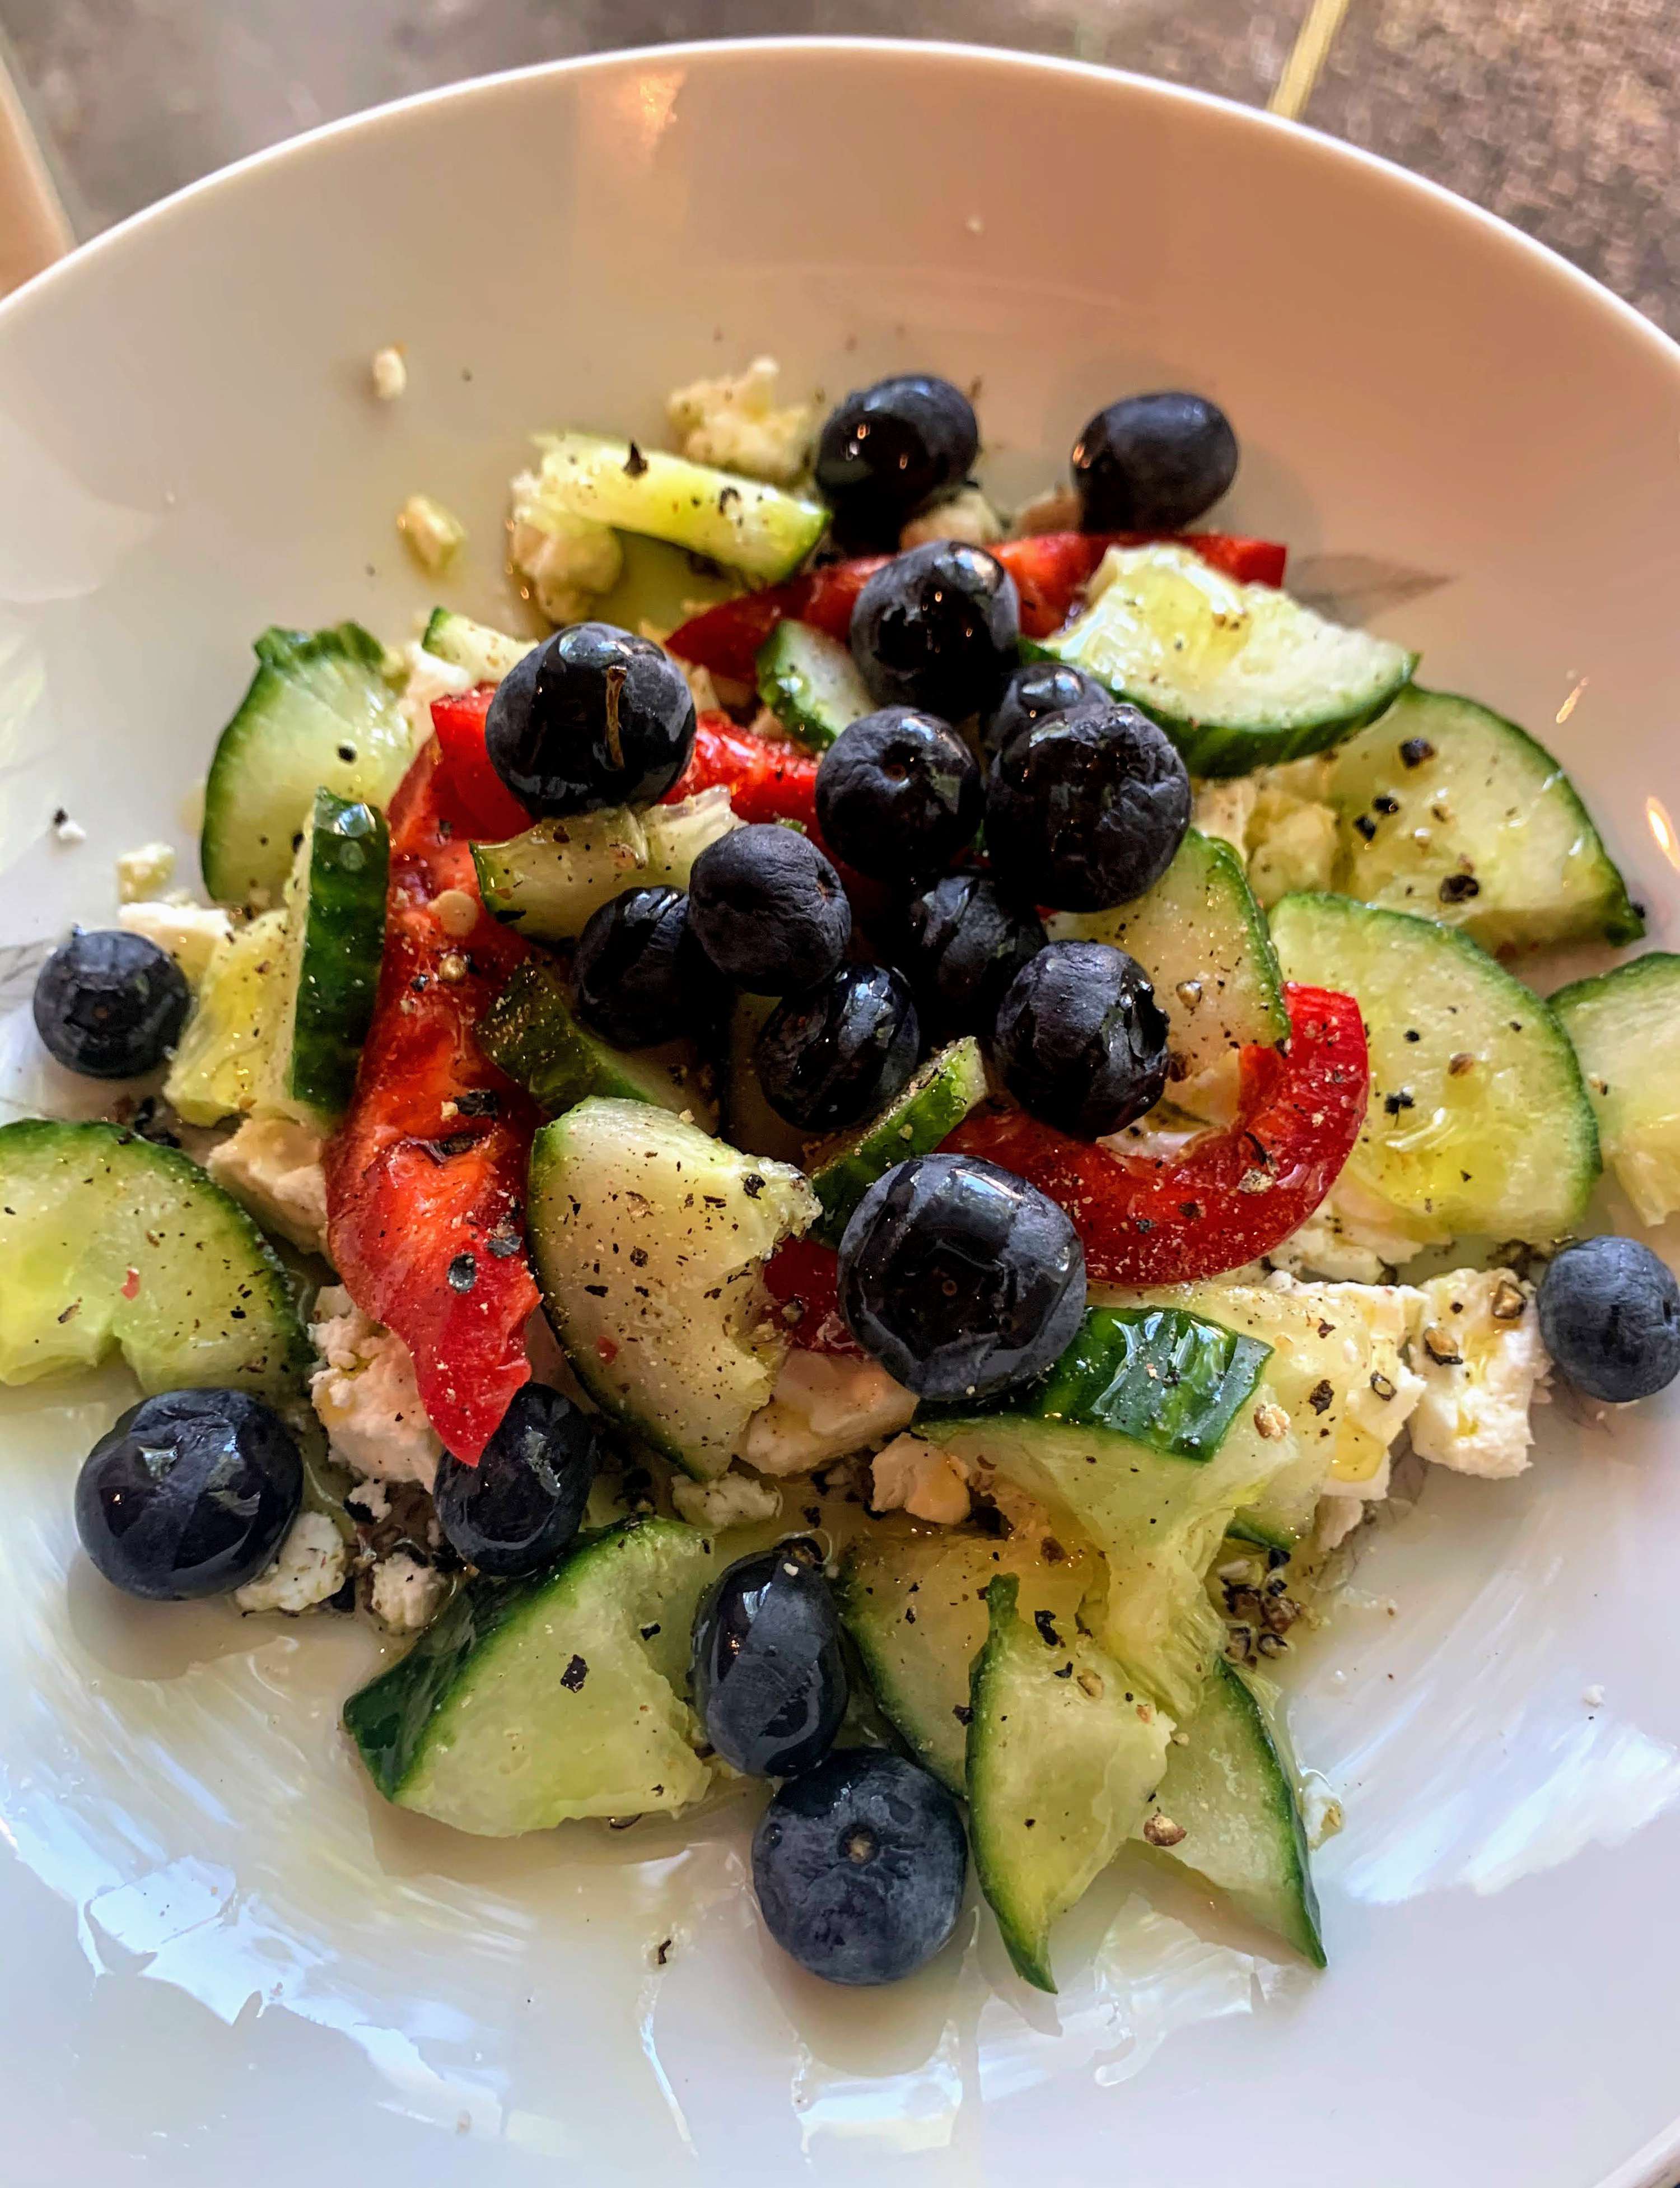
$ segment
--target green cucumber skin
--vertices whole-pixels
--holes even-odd
[[[66,1230],[110,1259],[109,1294],[95,1296],[87,1271],[65,1270],[62,1310],[55,1293],[38,1310],[42,1327],[81,1333],[103,1331],[104,1342],[47,1355],[44,1368],[25,1354],[7,1381],[32,1381],[40,1374],[81,1371],[118,1345],[148,1395],[179,1388],[235,1386],[277,1400],[295,1396],[314,1354],[302,1323],[290,1278],[254,1221],[183,1153],[144,1141],[109,1123],[25,1119],[0,1127],[0,1200],[8,1182],[61,1186],[70,1201],[63,1216]],[[0,1294],[28,1264],[28,1232],[8,1233],[29,1218],[0,1212],[0,1247],[7,1263]],[[117,1267],[135,1271],[138,1288],[132,1301],[117,1297]],[[182,1271],[162,1258],[183,1243],[191,1249]],[[144,1203],[149,1186],[174,1204],[156,1212]],[[216,1296],[218,1262],[225,1300]],[[223,1324],[219,1339],[211,1326],[212,1315]]]
[[[870,1187],[891,1168],[913,1156],[932,1152],[987,1096],[984,1063],[978,1041],[969,1035],[947,1047],[924,1066],[883,1114],[857,1132],[809,1152],[808,1170],[824,1211],[812,1231],[820,1242],[837,1247],[851,1216]]]
[[[497,683],[541,642],[518,638],[440,606],[432,611],[420,641],[422,651],[473,676],[480,682]]]
[[[1677,1008],[1680,1008],[1680,954],[1652,950],[1601,974],[1585,977],[1554,991],[1548,999],[1552,1011],[1567,1024],[1570,1015],[1581,1006],[1615,996],[1635,986],[1647,984],[1672,988]]]
[[[306,893],[290,915],[304,918],[288,1078],[289,1095],[324,1125],[335,1122],[350,1103],[375,1003],[381,964],[389,859],[389,835],[382,815],[365,804],[343,800],[324,787],[318,790],[312,824]]]
[[[1675,1105],[1664,1092],[1674,1085],[1676,1054],[1680,1052],[1680,955],[1651,951],[1610,972],[1570,984],[1549,997],[1550,1006],[1576,1050],[1597,1120],[1607,1164],[1643,1222],[1651,1227],[1666,1220],[1680,1200],[1680,1138],[1673,1122]]]
[[[791,618],[778,624],[758,652],[755,662],[758,696],[789,734],[813,753],[821,753],[854,721],[873,711],[874,702],[854,664],[848,649],[823,632]]]
[[[994,1696],[1006,1676],[1012,1627],[1016,1624],[1018,1583],[1012,1576],[992,1578],[984,1592],[988,1632],[971,1670],[969,1717],[965,1747],[964,1779],[969,1799],[971,1851],[982,1893],[991,1908],[1012,1966],[1023,1981],[1042,1992],[1056,1995],[1057,1987],[1048,1954],[1047,1936],[1029,1936],[1016,1908],[1001,1860],[994,1856],[986,1768],[988,1740],[998,1738],[1001,1725],[992,1723],[1000,1696]]]
[[[698,1063],[682,1044],[637,1052],[617,1052],[577,1020],[563,980],[553,967],[534,959],[516,969],[476,1029],[476,1040],[494,1063],[526,1088],[547,1116],[556,1116],[593,1095],[649,1102],[679,1114],[687,1111],[705,1123],[710,1107],[698,1083]]]

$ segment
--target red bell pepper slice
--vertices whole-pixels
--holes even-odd
[[[832,1355],[861,1357],[861,1351],[840,1314],[837,1294],[837,1256],[834,1249],[807,1236],[788,1240],[764,1266],[766,1288],[779,1303],[795,1348]]]
[[[424,1408],[448,1450],[473,1464],[530,1372],[523,1331],[539,1296],[524,1246],[522,1209],[529,1147],[538,1118],[527,1096],[479,1052],[471,1028],[530,945],[482,911],[465,935],[443,925],[434,901],[445,890],[478,899],[469,839],[475,824],[469,798],[458,800],[440,740],[422,749],[390,805],[391,860],[384,953],[377,1000],[351,1109],[325,1148],[330,1258],[362,1311],[392,1328],[411,1349]]]
[[[438,766],[441,794],[450,810],[472,837],[482,841],[505,841],[532,826],[533,817],[501,781],[486,751],[485,723],[495,686],[485,684],[465,694],[438,698],[431,703],[431,720],[443,753]]]
[[[1021,595],[1022,634],[1041,639],[1062,627],[1108,547],[1164,540],[1187,546],[1234,579],[1280,585],[1288,553],[1281,544],[1221,534],[1091,534],[1063,532],[1003,542],[990,550],[1013,575]],[[756,655],[779,622],[790,618],[808,622],[843,642],[848,638],[853,608],[866,579],[890,557],[872,555],[831,565],[768,589],[719,604],[686,622],[670,637],[668,649],[685,659],[747,685],[754,682]]]
[[[752,730],[737,727],[727,714],[708,709],[698,716],[694,748],[685,772],[661,803],[674,803],[720,784],[729,788],[732,807],[741,820],[751,823],[793,820],[815,835],[815,787],[818,758],[790,741],[766,737]]]
[[[1285,988],[1292,1033],[1285,1052],[1256,1046],[1243,1052],[1243,1082],[1237,1120],[1230,1129],[1198,1138],[1174,1159],[1122,1153],[1063,1135],[1019,1111],[970,1116],[944,1143],[945,1149],[984,1158],[1035,1184],[1068,1211],[1084,1243],[1088,1273],[1095,1281],[1127,1287],[1156,1286],[1208,1278],[1241,1266],[1277,1247],[1317,1208],[1352,1151],[1365,1114],[1369,1062],[1357,1001],[1344,994],[1290,984]]]

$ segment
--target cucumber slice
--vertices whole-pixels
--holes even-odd
[[[1224,1638],[1223,1625],[1203,1589],[1204,1574],[1235,1510],[1254,1502],[1279,1468],[1295,1455],[1294,1439],[1263,1437],[1251,1402],[1266,1348],[1182,1311],[1155,1322],[1153,1310],[1096,1310],[1047,1383],[1018,1397],[1012,1407],[989,1414],[917,1416],[916,1434],[950,1448],[972,1467],[990,1466],[1101,1550],[1108,1565],[1106,1595],[1090,1610],[1096,1636],[1144,1694],[1176,1717],[1188,1715]]]
[[[1289,1033],[1280,973],[1265,919],[1249,886],[1241,858],[1227,842],[1191,829],[1164,877],[1142,897],[1118,909],[1090,914],[1058,913],[1047,924],[1051,939],[1082,939],[1108,943],[1133,956],[1148,975],[1170,1022],[1171,1053],[1187,1077],[1216,1066],[1236,1046],[1281,1043]]]
[[[1371,1058],[1371,1092],[1365,1124],[1346,1170],[1351,1181],[1395,1210],[1421,1244],[1473,1234],[1546,1242],[1577,1225],[1601,1166],[1593,1118],[1573,1050],[1549,1007],[1461,931],[1402,912],[1367,907],[1342,897],[1299,894],[1284,898],[1271,912],[1272,936],[1287,978],[1356,995],[1364,1014]]]
[[[482,900],[493,915],[535,939],[555,942],[574,940],[595,910],[624,890],[663,884],[685,889],[693,861],[708,845],[737,826],[726,787],[718,786],[674,804],[635,810],[616,809],[544,821],[505,843],[473,843],[471,849]]]
[[[1418,657],[1391,642],[1328,621],[1279,589],[1232,580],[1186,548],[1165,544],[1110,550],[1091,580],[1085,612],[1048,640],[1023,642],[1024,654],[1062,659],[1085,669],[1153,717],[1176,742],[1192,774],[1226,777],[1320,750],[1379,713],[1410,680]]]
[[[285,913],[279,909],[261,915],[217,944],[194,997],[194,1007],[165,1080],[164,1096],[187,1122],[205,1127],[255,1109],[278,1035],[279,1008],[285,998],[281,974],[288,949]]]
[[[882,1711],[922,1762],[959,1795],[964,1791],[970,1668],[987,1634],[987,1583],[1001,1572],[1019,1582],[1021,1615],[1030,1619],[1042,1612],[1058,1631],[1071,1631],[1085,1593],[1102,1583],[1097,1554],[1076,1537],[1057,1538],[1046,1527],[1019,1525],[1001,1539],[968,1530],[918,1529],[911,1523],[887,1518],[871,1525],[847,1551],[837,1584],[839,1605]]]
[[[514,637],[459,613],[441,607],[434,608],[420,640],[423,651],[470,674],[476,684],[498,683],[539,642]]]
[[[762,1282],[762,1264],[786,1236],[808,1227],[820,1206],[803,1177],[788,1166],[744,1155],[648,1103],[590,1097],[538,1131],[531,1157],[527,1222],[536,1272],[556,1335],[583,1384],[603,1409],[697,1479],[725,1472],[753,1413],[767,1402],[788,1343]]]
[[[665,541],[626,532],[618,535],[623,563],[617,582],[593,606],[595,617],[633,632],[663,636],[707,608],[740,595],[746,588],[741,575]]]
[[[1260,1694],[1227,1660],[1217,1660],[1200,1706],[1185,1728],[1187,1744],[1172,1745],[1151,1812],[1182,1828],[1185,1838],[1162,1851],[1220,1889],[1254,1920],[1294,1947],[1318,1968],[1327,1965],[1293,1767]]]
[[[324,1132],[349,1106],[381,973],[390,841],[383,818],[367,804],[347,802],[321,788],[286,887],[285,943],[263,1008],[272,1018],[273,1035],[262,1062],[255,1103],[257,1113],[289,1116]]]
[[[855,667],[848,648],[813,626],[789,618],[778,624],[758,654],[756,663],[758,694],[790,736],[815,753],[824,751],[852,723],[874,710],[875,702]]]
[[[804,1165],[824,1210],[814,1232],[826,1243],[837,1245],[853,1212],[871,1186],[894,1165],[913,1156],[933,1150],[987,1095],[984,1064],[978,1041],[966,1036],[938,1053],[916,1073],[893,1103],[870,1124],[809,1149]]]
[[[1645,1223],[1655,1226],[1680,1206],[1680,956],[1653,952],[1599,977],[1575,983],[1550,997],[1551,1005],[1576,1048],[1596,1114],[1604,1152],[1619,1183]]]
[[[1055,1992],[1047,1944],[1051,1926],[1080,1897],[1136,1828],[1164,1769],[1172,1723],[1130,1689],[1119,1666],[1082,1635],[1069,1632],[1054,1643],[1040,1621],[1030,1627],[1018,1614],[1015,1578],[999,1576],[988,1586],[989,1633],[972,1672],[966,1755],[971,1840],[978,1881],[997,1919],[1011,1960],[1023,1979],[1044,1991]]]
[[[704,1795],[712,1773],[695,1751],[703,1735],[682,1696],[693,1615],[718,1564],[712,1539],[675,1521],[651,1518],[582,1537],[553,1568],[528,1580],[471,1580],[403,1658],[347,1700],[343,1718],[378,1789],[392,1802],[476,1835],[506,1837],[578,1818],[676,1812]]]
[[[207,778],[200,849],[202,869],[209,894],[221,901],[263,909],[278,902],[317,787],[383,809],[403,777],[411,757],[412,738],[383,674],[384,653],[377,640],[352,622],[310,634],[271,628],[256,642],[259,668],[237,712],[222,733]]]
[[[721,1095],[721,1127],[724,1137],[740,1150],[803,1168],[804,1136],[774,1110],[764,1095],[753,1061],[758,1035],[780,999],[737,995],[730,1011]]]
[[[480,1046],[499,1067],[527,1088],[547,1115],[557,1115],[591,1096],[651,1103],[677,1114],[688,1114],[713,1130],[713,1110],[702,1091],[698,1058],[691,1044],[678,1041],[638,1052],[617,1051],[581,1024],[572,1012],[565,982],[553,965],[533,958],[517,968],[474,1031]]]
[[[16,1384],[93,1366],[117,1348],[147,1393],[193,1387],[237,1387],[275,1398],[295,1396],[311,1354],[285,1272],[252,1220],[184,1154],[136,1137],[113,1125],[29,1119],[0,1127],[0,1384]]]
[[[539,437],[538,494],[568,513],[670,543],[770,584],[791,575],[816,544],[828,522],[825,506],[752,480],[661,451],[641,449],[623,439],[575,431]]]
[[[1338,814],[1339,840],[1335,887],[1365,902],[1419,913],[1463,928],[1489,950],[1599,938],[1621,945],[1642,935],[1644,926],[1576,791],[1552,754],[1519,727],[1468,698],[1412,688],[1401,692],[1385,714],[1347,743],[1337,754],[1326,794]]]

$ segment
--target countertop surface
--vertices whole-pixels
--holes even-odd
[[[0,0],[0,28],[76,234],[83,238],[215,167],[319,121],[460,77],[578,53],[684,38],[842,32],[967,39],[1108,63],[1275,107],[1421,172],[1509,219],[1579,263],[1659,322],[1680,335],[1680,54],[1675,0]]]

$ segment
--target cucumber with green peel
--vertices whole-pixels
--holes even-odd
[[[1655,1226],[1680,1206],[1680,956],[1655,951],[1598,977],[1578,981],[1553,995],[1549,1002],[1575,1047],[1595,1112],[1604,1155],[1618,1182],[1645,1223]]]
[[[498,683],[541,641],[515,637],[459,612],[441,607],[434,608],[420,640],[423,651],[472,676],[475,685]]]
[[[825,751],[851,723],[874,711],[875,702],[855,666],[848,648],[815,627],[789,617],[777,624],[756,657],[758,696],[791,736],[815,753]]]
[[[1109,944],[1131,955],[1147,973],[1170,1024],[1170,1051],[1188,1076],[1216,1066],[1235,1046],[1283,1042],[1290,1029],[1281,975],[1266,921],[1247,881],[1242,859],[1226,841],[1190,829],[1166,873],[1142,897],[1115,909],[1096,913],[1057,913],[1047,923],[1051,939],[1089,939]]]
[[[1285,897],[1271,911],[1272,935],[1286,978],[1355,995],[1362,1008],[1370,1052],[1371,1088],[1366,1120],[1345,1173],[1350,1182],[1394,1210],[1422,1245],[1469,1234],[1546,1242],[1577,1227],[1601,1165],[1593,1115],[1570,1040],[1548,1006],[1486,953],[1465,932],[1404,912],[1367,906],[1339,895]]]
[[[342,798],[384,809],[403,777],[412,756],[412,738],[385,673],[386,653],[376,640],[354,623],[308,634],[271,628],[255,644],[260,667],[239,708],[221,735],[207,778],[200,844],[201,864],[207,890],[218,901],[262,910],[278,904],[317,789],[324,786]]]
[[[676,1521],[649,1518],[583,1536],[549,1570],[525,1580],[470,1580],[402,1660],[347,1700],[343,1719],[378,1790],[392,1803],[478,1836],[510,1836],[579,1818],[675,1813],[704,1796],[713,1774],[696,1751],[704,1737],[684,1696],[691,1620],[720,1563],[713,1539]]]
[[[478,1044],[499,1068],[526,1088],[546,1115],[557,1115],[592,1095],[652,1103],[679,1115],[689,1114],[708,1131],[714,1129],[715,1114],[704,1089],[700,1060],[691,1044],[678,1041],[638,1052],[623,1052],[606,1043],[577,1019],[565,981],[553,964],[534,958],[518,967],[474,1030]]]
[[[274,1026],[257,1080],[255,1113],[294,1118],[323,1132],[330,1129],[349,1105],[378,988],[383,945],[390,838],[382,816],[365,804],[347,802],[324,788],[317,790],[313,809],[286,885],[284,945],[273,972],[273,994],[265,1003]]]
[[[837,1245],[851,1215],[870,1187],[898,1163],[933,1150],[987,1097],[984,1063],[977,1040],[966,1036],[945,1047],[921,1067],[888,1108],[867,1125],[809,1148],[803,1164],[824,1209],[813,1232],[826,1243]]]
[[[482,901],[493,915],[535,940],[559,943],[576,939],[593,912],[622,891],[663,884],[685,890],[693,861],[713,842],[738,826],[726,787],[717,786],[673,804],[641,809],[617,808],[540,821],[526,832],[501,843],[473,843],[471,850]]]
[[[619,578],[611,589],[595,601],[592,612],[596,617],[634,633],[663,636],[705,609],[740,595],[747,585],[740,573],[666,541],[623,531],[619,536],[622,564]]]
[[[1198,1708],[1181,1729],[1182,1740],[1169,1748],[1165,1771],[1149,1812],[1156,1824],[1148,1843],[1216,1887],[1249,1918],[1294,1948],[1316,1968],[1327,1964],[1294,1769],[1275,1711],[1277,1701],[1222,1657],[1216,1663]],[[1183,1830],[1183,1838],[1163,1846],[1160,1819]]]
[[[1023,641],[1025,656],[1063,660],[1094,675],[1116,695],[1147,712],[1172,737],[1193,775],[1226,777],[1321,750],[1380,713],[1409,681],[1418,657],[1395,644],[1330,622],[1277,588],[1232,580],[1181,546],[1162,544],[1110,550],[1091,580],[1085,611],[1047,640]]]
[[[971,1842],[979,1886],[996,1916],[1010,1960],[1024,1980],[1047,1993],[1057,1990],[1049,1958],[1049,1933],[1137,1829],[1166,1767],[1172,1721],[1137,1695],[1118,1665],[1082,1634],[1028,1624],[1018,1613],[1016,1579],[1000,1576],[987,1587],[989,1632],[972,1670],[965,1761]]]
[[[234,1387],[279,1401],[296,1396],[312,1354],[286,1272],[251,1218],[183,1153],[138,1138],[113,1125],[30,1119],[0,1127],[0,1384],[23,1384],[92,1367],[118,1350],[148,1394],[193,1387]]]
[[[1339,816],[1335,888],[1367,903],[1412,911],[1463,928],[1489,950],[1599,939],[1622,945],[1642,935],[1644,926],[1573,784],[1554,758],[1526,732],[1472,700],[1412,687],[1336,753],[1326,796]]]
[[[1019,1582],[1021,1614],[1030,1619],[1042,1612],[1058,1632],[1073,1632],[1082,1599],[1102,1581],[1097,1555],[1077,1536],[1055,1537],[1046,1525],[1017,1525],[1001,1537],[965,1528],[927,1528],[892,1515],[874,1523],[850,1545],[842,1561],[836,1592],[839,1607],[882,1712],[920,1760],[958,1795],[963,1791],[971,1666],[986,1636],[985,1592],[998,1574],[1012,1575]]]
[[[754,1054],[758,1036],[780,999],[737,994],[730,1008],[720,1084],[720,1128],[723,1136],[737,1149],[804,1168],[805,1135],[783,1118],[768,1103],[757,1074]]]
[[[166,1074],[164,1096],[187,1123],[206,1127],[254,1111],[270,1069],[284,995],[280,975],[288,948],[286,913],[279,908],[259,916],[217,943],[194,995],[193,1007]]]
[[[537,437],[541,454],[537,490],[540,498],[575,516],[668,542],[767,584],[791,576],[818,542],[828,523],[828,510],[820,503],[665,452],[642,449],[625,439],[576,431]]]
[[[591,1097],[538,1131],[532,1151],[526,1219],[534,1268],[555,1334],[579,1378],[601,1409],[692,1475],[705,1480],[726,1471],[753,1414],[768,1401],[788,1342],[763,1280],[763,1265],[785,1238],[807,1228],[820,1206],[804,1177],[786,1165],[743,1154],[652,1104]]]

